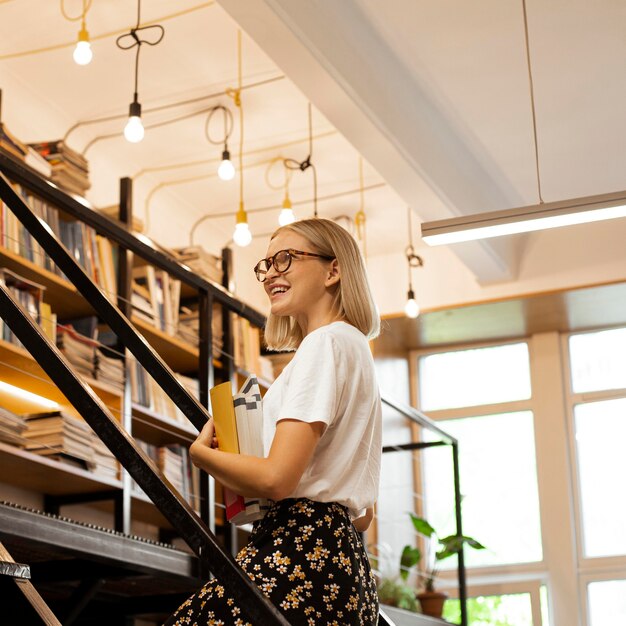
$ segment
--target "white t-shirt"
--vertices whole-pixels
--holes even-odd
[[[269,452],[278,422],[283,419],[294,419],[310,423],[323,422],[326,426],[315,450],[311,461],[291,497],[305,497],[315,501],[329,502],[333,501],[347,506],[353,519],[362,515],[367,507],[372,506],[377,499],[380,473],[382,424],[380,395],[373,360],[366,337],[358,329],[344,322],[335,322],[312,331],[304,338],[293,358],[267,392],[263,401],[263,435],[265,456]]]

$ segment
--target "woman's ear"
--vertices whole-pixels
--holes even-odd
[[[337,259],[332,259],[327,275],[326,279],[325,284],[328,287],[338,284],[340,281],[340,271]]]

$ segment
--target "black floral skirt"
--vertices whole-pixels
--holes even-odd
[[[274,504],[263,519],[256,523],[248,544],[237,555],[236,560],[250,578],[285,616],[292,626],[313,626],[376,625],[378,621],[378,603],[375,581],[360,537],[351,522],[346,508],[336,503],[323,503],[301,498],[283,500]],[[181,605],[174,615],[165,622],[165,626],[205,626],[209,625],[262,626],[253,623],[217,579],[213,579]]]

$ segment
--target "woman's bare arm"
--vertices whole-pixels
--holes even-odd
[[[214,435],[213,421],[211,418],[190,448],[190,455],[193,463],[213,476],[222,484],[240,495],[262,497],[279,500],[289,496],[297,486],[303,473],[308,465],[324,428],[324,424],[320,422],[308,423],[296,420],[285,419],[278,422],[271,448],[267,458],[229,453],[211,447]]]

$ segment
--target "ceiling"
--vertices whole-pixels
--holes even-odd
[[[408,243],[406,206],[414,211],[414,236],[419,247],[418,222],[536,203],[538,199],[522,0],[387,0],[218,0],[143,1],[142,24],[161,23],[166,31],[161,44],[141,47],[139,91],[147,131],[141,144],[128,144],[121,134],[132,98],[134,53],[116,48],[115,37],[135,25],[137,4],[128,0],[95,0],[86,17],[95,57],[89,66],[77,67],[71,56],[79,25],[63,19],[59,3],[48,0],[0,0],[0,85],[3,89],[3,119],[15,135],[28,142],[61,138],[78,122],[82,122],[65,137],[70,146],[87,154],[93,177],[88,199],[97,207],[116,203],[119,177],[134,177],[135,215],[148,222],[147,232],[166,245],[187,245],[193,224],[205,216],[231,214],[207,219],[194,230],[194,240],[216,250],[230,239],[239,198],[238,182],[221,182],[215,174],[221,147],[209,145],[204,134],[208,108],[219,103],[236,110],[224,89],[237,86],[237,29],[243,29],[244,195],[252,232],[265,235],[274,229],[282,200],[283,171],[272,160],[289,157],[301,162],[309,154],[307,102],[313,102],[313,161],[317,172],[318,209],[321,216],[355,215],[360,206],[359,158],[362,154],[368,254],[372,256],[403,250]],[[526,0],[536,110],[541,188],[546,202],[623,189],[626,77],[625,3],[612,0],[590,3],[567,0]],[[518,261],[533,234],[453,246],[452,250],[481,284],[515,279]],[[310,170],[293,174],[289,190],[298,217],[313,215],[313,178]],[[64,0],[67,13],[79,14],[82,0]],[[229,147],[237,154],[240,128],[237,119]],[[255,237],[250,255],[266,247],[267,237]],[[150,109],[180,102],[187,103],[154,112]],[[151,128],[179,116],[185,119]]]

